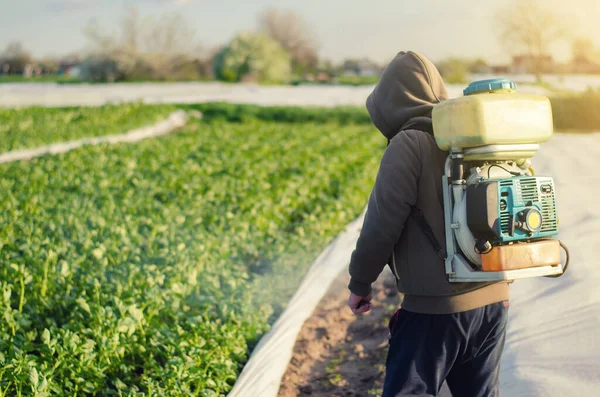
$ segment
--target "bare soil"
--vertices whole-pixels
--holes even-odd
[[[344,271],[335,281],[330,289],[303,327],[296,342],[293,357],[282,380],[278,397],[313,396],[381,396],[388,342],[388,318],[398,309],[400,300],[395,288],[393,276],[387,271],[373,287],[373,303],[371,312],[361,316],[355,316],[346,305],[349,293],[347,286],[349,279]]]
[[[347,306],[349,277],[345,271],[335,280],[327,293],[315,309],[311,317],[305,322],[294,347],[293,355],[281,383],[278,397],[316,396],[339,397],[358,397],[381,396],[384,377],[388,343],[388,325],[389,319],[399,307],[401,299],[396,289],[392,273],[387,269],[373,286],[372,308],[369,313],[356,317]],[[445,382],[438,397],[452,397]]]

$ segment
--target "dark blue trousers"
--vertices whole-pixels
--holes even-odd
[[[504,347],[509,303],[505,301],[468,311],[454,314],[433,315],[413,313],[402,309],[398,310],[389,322],[390,336],[383,393],[383,397],[414,397],[437,396],[445,380],[454,397],[494,397],[499,396],[498,382],[501,356]]]

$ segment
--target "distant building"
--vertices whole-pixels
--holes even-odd
[[[598,59],[594,59],[593,54],[588,55],[579,55],[573,58],[571,65],[571,72],[581,74],[600,74],[600,63]]]
[[[510,65],[495,65],[490,67],[491,69],[491,73],[497,75],[510,73]]]
[[[28,78],[32,77],[34,72],[34,66],[31,64],[26,64],[22,73],[23,77]]]
[[[316,76],[316,81],[323,83],[326,83],[331,82],[332,78],[332,77],[329,73],[323,72],[318,72]]]
[[[378,76],[382,73],[382,69],[378,64],[368,59],[364,58],[357,60],[346,60],[343,65],[343,75],[369,76]]]
[[[58,75],[62,75],[71,77],[75,78],[79,78],[81,74],[81,61],[76,57],[70,56],[72,57],[65,57],[59,61],[58,66]]]
[[[517,74],[531,73],[535,71],[537,64],[540,68],[542,73],[550,73],[554,71],[554,61],[551,55],[534,56],[526,55],[518,55],[513,57],[512,64],[510,68],[510,72]]]

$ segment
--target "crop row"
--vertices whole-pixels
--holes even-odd
[[[244,123],[192,121],[177,134],[132,144],[88,147],[64,154],[0,166],[1,211],[0,252],[0,394],[5,396],[44,395],[183,395],[216,396],[228,393],[254,344],[293,294],[306,269],[326,244],[362,210],[374,178],[384,140],[371,126],[333,123],[279,123],[250,120]]]
[[[32,108],[0,109],[0,153],[19,149],[32,148],[49,144],[88,137],[99,136],[122,133],[132,129],[151,124],[165,118],[174,108],[170,106],[151,106],[139,104],[127,104],[123,105],[109,105],[98,107],[42,108]]]

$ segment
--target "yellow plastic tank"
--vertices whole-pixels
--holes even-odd
[[[463,149],[489,145],[526,144],[538,144],[548,141],[553,135],[553,124],[551,106],[549,99],[540,95],[522,93],[516,92],[516,84],[507,79],[494,79],[474,82],[465,89],[463,97],[447,100],[437,105],[433,110],[432,114],[434,133],[437,144],[442,150]]]

